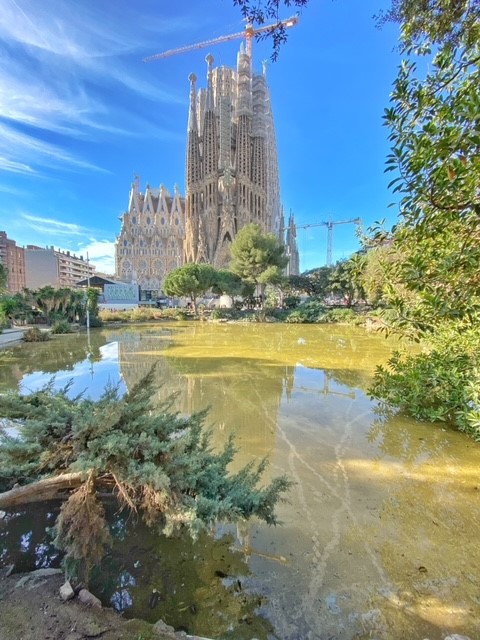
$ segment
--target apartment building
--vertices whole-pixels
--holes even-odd
[[[56,287],[73,287],[80,281],[94,275],[95,271],[95,267],[88,262],[82,255],[78,256],[68,251],[55,250],[53,246],[44,248],[33,245],[27,245],[25,249],[26,283],[27,288],[34,290],[49,285]]]
[[[25,255],[23,247],[19,247],[13,239],[8,238],[6,231],[0,231],[0,263],[8,270],[7,283],[7,290],[11,293],[17,293],[22,291],[26,286],[26,278]]]

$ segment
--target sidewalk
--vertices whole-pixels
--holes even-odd
[[[24,333],[29,327],[17,327],[19,328],[8,329],[4,329],[0,334],[0,348],[12,346],[14,344],[21,341]]]

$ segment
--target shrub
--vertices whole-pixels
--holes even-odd
[[[287,309],[282,309],[276,308],[278,309],[268,309],[268,310],[267,314],[269,318],[272,318],[279,321],[286,321],[286,320],[291,312]]]
[[[325,312],[325,306],[319,300],[313,299],[309,299],[287,315],[285,321],[288,323],[314,323],[321,322]]]
[[[346,323],[351,324],[357,322],[358,316],[352,309],[346,308],[341,308],[339,309],[332,309],[327,311],[322,318],[322,322],[329,323]]]
[[[180,320],[186,320],[190,318],[191,316],[186,310],[180,309],[175,309],[175,319]]]
[[[427,350],[419,354],[404,353],[399,351],[394,352],[386,367],[381,366],[377,368],[373,384],[369,392],[370,396],[381,400],[383,404],[402,410],[417,419],[432,422],[439,421],[450,425],[472,436],[475,440],[480,440],[480,328],[455,328],[451,325],[441,329],[433,336],[429,338]]]
[[[23,339],[26,342],[39,342],[46,341],[50,339],[49,332],[40,330],[38,327],[33,327],[24,332]]]
[[[284,307],[287,309],[293,309],[297,307],[300,303],[301,300],[299,296],[291,295],[290,296],[286,296],[283,301]]]
[[[101,319],[97,316],[93,316],[89,318],[89,324],[90,328],[98,328],[103,326],[103,323]]]
[[[120,321],[124,322],[128,320],[128,312],[126,311],[111,310],[107,309],[102,309],[99,313],[99,318],[104,322],[116,322]]]
[[[210,316],[212,320],[227,319],[232,320],[236,320],[242,317],[242,313],[238,310],[234,308],[216,308],[212,310],[212,311]]]
[[[71,333],[71,325],[65,320],[61,320],[56,322],[55,323],[51,329],[51,333],[56,334],[64,334]]]
[[[11,392],[0,395],[0,415],[21,420],[19,439],[0,434],[0,469],[10,487],[20,478],[30,482],[34,500],[43,500],[46,489],[35,491],[35,484],[39,479],[55,477],[61,487],[73,490],[72,475],[77,478],[77,489],[63,496],[65,500],[55,524],[55,545],[65,552],[64,563],[67,576],[75,570],[80,580],[87,584],[91,568],[100,562],[111,542],[100,492],[105,496],[106,488],[158,533],[169,535],[185,529],[195,538],[202,531],[212,531],[217,521],[242,522],[254,517],[272,525],[277,523],[276,507],[293,483],[284,475],[263,481],[268,461],[250,462],[233,473],[231,468],[236,452],[232,436],[218,452],[212,444],[212,431],[205,429],[206,411],[188,416],[170,412],[172,398],[157,406],[153,400],[157,389],[153,370],[122,398],[116,387],[107,387],[98,401],[68,396],[69,386],[57,391],[53,389],[53,380],[46,386],[28,395]]]

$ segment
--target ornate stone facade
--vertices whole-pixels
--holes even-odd
[[[282,227],[277,151],[273,118],[265,69],[262,74],[253,74],[251,58],[242,46],[238,56],[236,69],[224,67],[213,68],[214,56],[207,56],[207,88],[197,92],[195,74],[190,75],[190,106],[187,147],[185,223],[186,227],[185,260],[193,262],[208,262],[218,266],[226,266],[230,256],[229,247],[241,228],[250,222],[258,223],[265,232],[273,232],[280,238]]]
[[[147,185],[144,193],[140,193],[138,180],[132,185],[128,209],[120,218],[122,225],[120,234],[116,242],[116,277],[125,282],[138,283],[143,291],[150,291],[155,298],[160,292],[163,281],[167,273],[183,264],[183,247],[185,235],[184,214],[184,201],[176,185],[173,197],[163,185],[158,189],[154,189]]]
[[[225,67],[213,68],[214,56],[207,55],[207,88],[197,91],[195,74],[190,75],[190,100],[186,160],[186,197],[182,200],[177,187],[173,199],[163,187],[156,191],[148,187],[143,195],[138,184],[133,184],[128,211],[121,217],[122,229],[116,245],[116,276],[125,282],[136,282],[144,289],[160,292],[163,281],[168,272],[186,262],[206,262],[218,267],[226,267],[230,259],[230,246],[240,229],[250,223],[258,223],[264,232],[272,232],[283,242],[286,231],[281,207],[276,138],[265,64],[261,74],[253,74],[251,57],[242,46],[238,55],[236,69]],[[294,221],[291,215],[287,250],[293,260],[287,273],[298,273],[298,256]]]

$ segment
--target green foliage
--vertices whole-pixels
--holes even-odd
[[[394,245],[390,242],[385,242],[383,236],[380,242],[367,245],[365,255],[364,265],[359,277],[364,296],[365,301],[372,306],[376,307],[386,305],[391,288],[388,275],[391,271],[391,265],[400,259]],[[403,288],[398,282],[395,291],[397,296]],[[370,243],[373,241],[369,239]]]
[[[398,311],[399,318],[406,324],[411,323],[418,332],[432,331],[438,323],[455,319],[476,318],[480,310],[480,279],[478,275],[480,256],[480,229],[478,223],[480,208],[480,143],[478,114],[480,107],[480,49],[478,40],[469,46],[462,40],[455,45],[446,44],[432,57],[426,48],[416,51],[422,62],[429,61],[430,69],[426,76],[417,72],[412,50],[406,50],[409,57],[402,64],[392,95],[393,106],[385,111],[385,121],[391,132],[392,151],[387,160],[387,171],[395,172],[391,184],[400,195],[401,220],[393,239],[399,258],[390,268],[391,291],[389,301]],[[395,295],[397,282],[404,287],[409,295]]]
[[[241,278],[236,274],[226,269],[220,269],[216,272],[214,285],[212,287],[213,293],[222,295],[223,294],[231,296],[241,295],[243,292],[243,283]]]
[[[273,479],[268,485],[259,486],[266,467],[266,462],[248,465],[236,473],[229,473],[229,467],[236,451],[231,439],[221,452],[213,452],[210,434],[204,427],[205,412],[186,417],[171,412],[171,401],[154,406],[153,371],[122,399],[114,388],[107,388],[97,402],[80,397],[69,398],[69,386],[55,392],[52,384],[27,396],[12,392],[0,396],[0,415],[22,421],[20,439],[0,433],[0,470],[12,483],[20,479],[31,482],[46,477],[73,472],[85,472],[85,481],[80,489],[71,495],[57,525],[57,540],[73,559],[94,556],[106,541],[103,531],[101,508],[95,506],[97,498],[94,492],[103,487],[113,487],[118,497],[132,509],[140,513],[148,524],[154,524],[167,535],[184,526],[194,535],[221,520],[235,522],[255,515],[269,524],[276,524],[275,505],[291,485],[285,476]]]
[[[26,306],[21,295],[22,294],[9,295],[0,295],[0,321],[3,325],[9,323],[16,318],[24,316],[26,311]]]
[[[189,297],[193,305],[194,313],[197,314],[197,300],[199,296],[203,295],[216,284],[217,276],[217,271],[210,265],[206,264],[188,263],[174,270],[167,275],[163,285],[163,290],[167,296],[176,297]]]
[[[100,317],[94,315],[89,318],[89,324],[90,328],[99,328],[103,326],[103,323]]]
[[[264,234],[259,224],[248,224],[240,230],[231,247],[232,260],[230,264],[230,270],[246,282],[255,285],[275,284],[282,281],[282,272],[288,262],[288,257],[284,256],[284,247],[274,235],[270,233]]]
[[[366,259],[364,253],[356,253],[350,259],[337,262],[330,275],[329,284],[330,291],[341,295],[349,307],[356,299],[363,299],[365,295],[362,283],[362,279],[366,263]]]
[[[234,6],[239,6],[243,17],[249,24],[261,26],[267,23],[273,23],[275,26],[265,34],[258,36],[260,40],[267,37],[272,39],[273,47],[273,51],[271,57],[272,61],[277,60],[281,46],[287,42],[287,28],[280,22],[283,16],[280,15],[280,11],[283,5],[286,8],[295,7],[299,10],[307,5],[309,0],[255,0],[233,0]]]
[[[43,331],[37,327],[33,327],[26,330],[23,335],[23,340],[26,342],[41,342],[46,341],[50,339],[49,332],[47,331]]]
[[[432,0],[422,3],[415,0],[400,0],[394,3],[402,28],[404,58],[392,94],[392,106],[385,111],[385,123],[390,129],[391,152],[387,160],[386,172],[392,172],[391,188],[400,195],[400,221],[390,239],[395,259],[384,263],[385,285],[383,293],[393,312],[393,329],[424,343],[425,351],[417,355],[395,353],[387,368],[378,368],[372,394],[420,419],[446,422],[479,439],[479,360],[480,280],[478,266],[480,262],[480,142],[479,129],[480,97],[480,8],[479,2]]]
[[[185,320],[191,317],[185,310],[176,308],[159,309],[154,307],[140,307],[135,309],[123,310],[101,310],[99,313],[99,320],[103,323],[115,322],[130,323],[137,323],[167,320]]]
[[[339,308],[337,309],[330,309],[321,317],[321,322],[331,323],[356,324],[359,317],[353,309],[347,308]]]
[[[87,288],[87,298],[86,302],[90,317],[90,325],[93,318],[97,318],[99,314],[98,299],[99,301],[100,294],[99,290],[95,288]]]
[[[219,320],[224,319],[233,320],[241,318],[241,312],[233,308],[229,309],[216,308],[212,310],[210,318],[213,320]]]
[[[480,5],[477,0],[392,0],[390,9],[386,11],[380,11],[376,19],[379,26],[387,22],[399,22],[402,26],[404,39],[410,43],[418,44],[426,40],[436,44],[441,43],[455,44],[462,39],[471,44],[478,42],[480,35]]]
[[[302,278],[298,283],[299,287],[301,284],[304,292],[311,296],[322,298],[326,297],[331,292],[330,282],[332,273],[335,268],[328,266],[324,266],[307,271],[298,278]],[[295,278],[292,282],[295,284]],[[294,278],[298,277],[290,277]]]
[[[51,329],[51,333],[56,334],[64,334],[71,333],[72,331],[71,325],[65,320],[62,320],[55,322]]]
[[[73,322],[83,319],[85,312],[85,295],[83,291],[72,289],[65,287],[55,289],[53,286],[46,286],[34,291],[25,289],[21,297],[24,305],[38,309],[45,318],[47,322],[51,323],[57,320],[65,320],[68,322]]]
[[[283,300],[284,307],[287,309],[293,309],[300,305],[301,300],[299,296],[289,295],[291,296],[286,296]]]
[[[459,332],[457,326],[443,327],[430,339],[428,350],[419,354],[395,352],[386,367],[378,367],[370,395],[381,400],[385,405],[398,408],[420,420],[444,422],[480,440],[480,330],[476,327],[464,327],[464,331]]]
[[[8,275],[8,270],[4,264],[0,263],[0,294],[4,293],[7,289]]]
[[[321,322],[326,310],[325,306],[320,300],[311,299],[302,304],[296,309],[289,313],[285,320],[288,323],[314,323]]]

